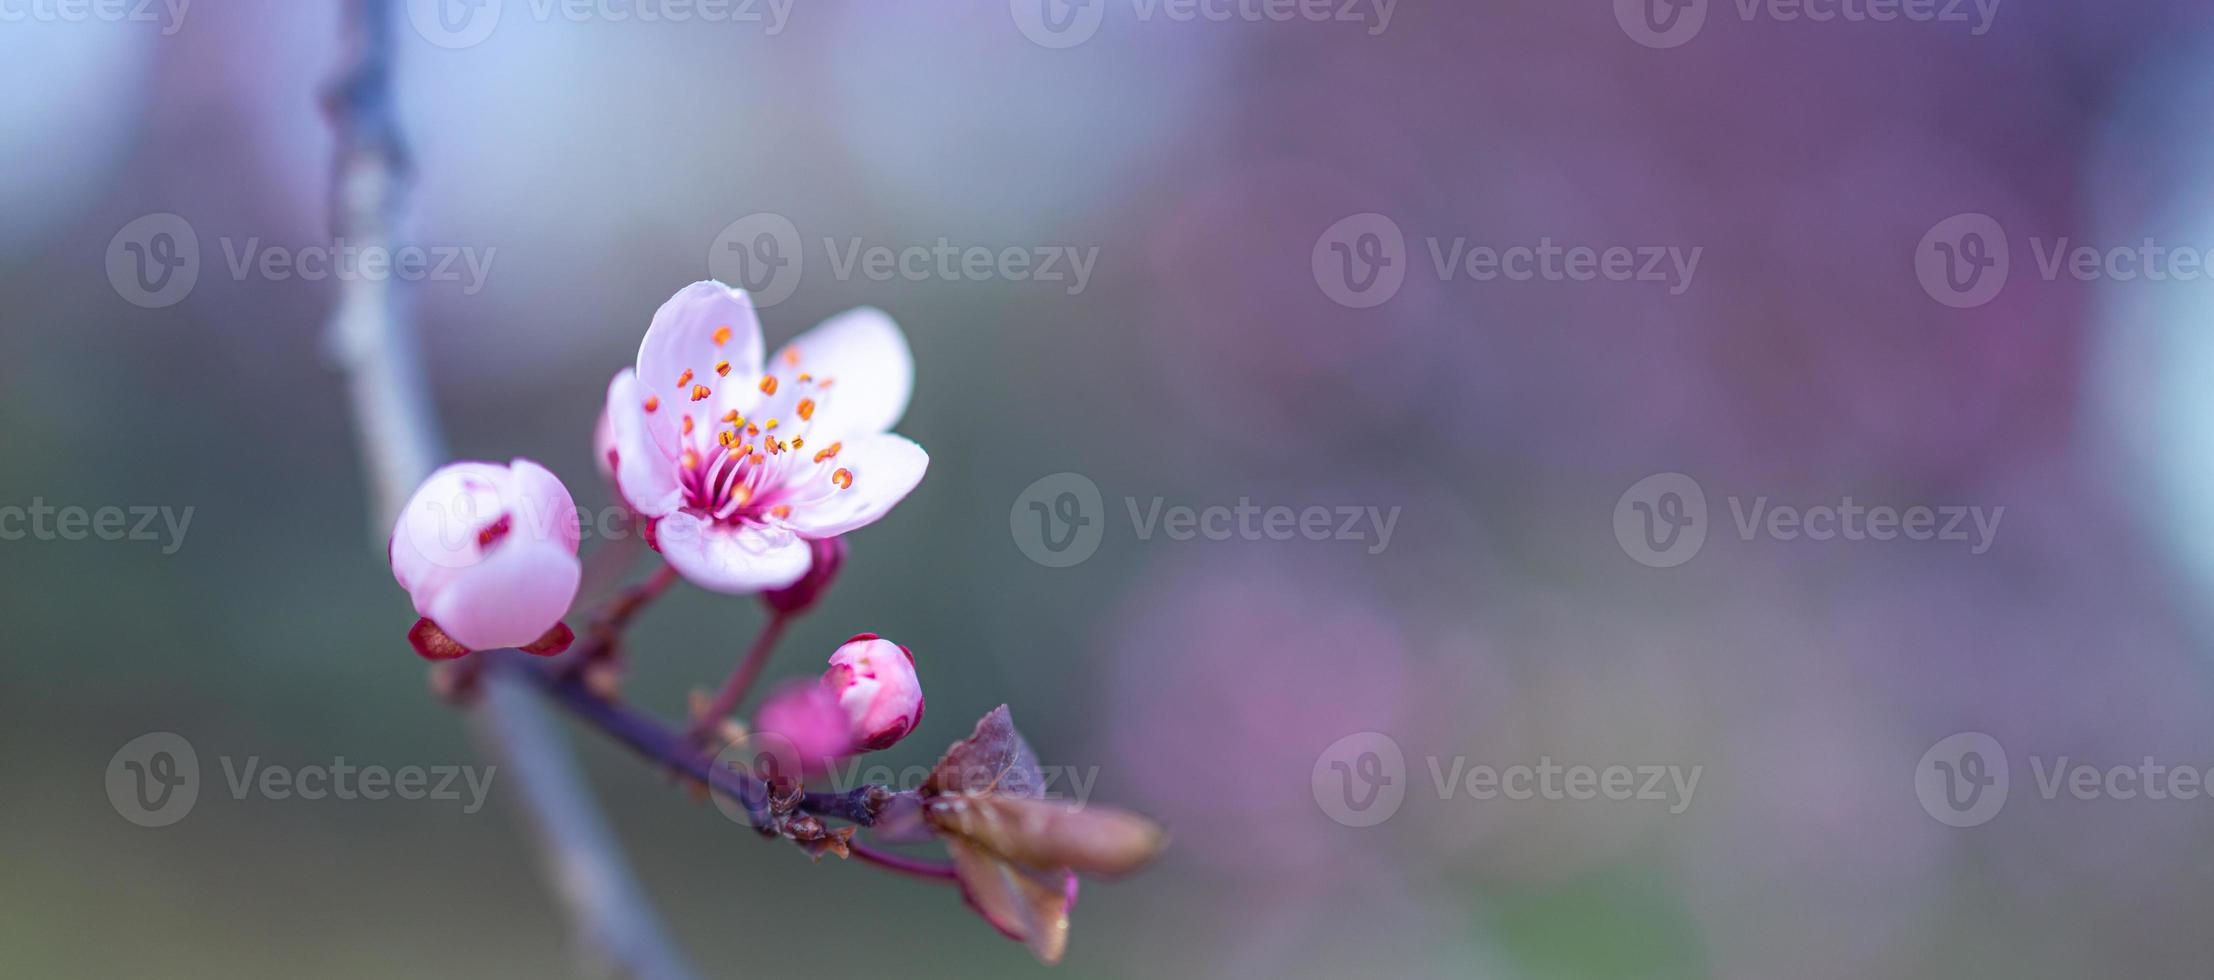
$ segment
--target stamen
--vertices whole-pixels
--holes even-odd
[[[693,385],[691,392],[691,400],[696,402],[707,398],[712,394],[711,389],[704,385]]]
[[[694,429],[694,421],[692,416],[687,414],[682,417],[681,430],[684,435],[690,435]]]
[[[778,386],[778,379],[773,375],[765,375],[760,382],[760,390],[765,394],[770,395],[774,395]]]
[[[796,450],[800,449],[803,445],[803,437],[794,437],[789,444],[791,449]]]
[[[818,464],[836,456],[842,446],[842,442],[833,442],[830,446],[815,453],[813,461]]]
[[[797,404],[797,413],[803,420],[810,420],[817,404],[811,399],[804,398]],[[802,380],[805,380],[804,375]]]
[[[726,412],[721,421],[726,424],[737,425],[743,424],[738,412],[735,408]]]
[[[660,401],[657,395],[650,395],[643,401],[643,407],[646,412],[651,413],[657,411],[660,405]]]
[[[718,361],[714,367],[715,372],[720,376],[727,377],[731,369],[731,364],[726,360]]]
[[[738,440],[738,434],[734,431],[724,431],[719,433],[718,438],[722,446],[726,447],[731,447],[737,444]]]
[[[832,474],[830,481],[842,489],[850,489],[853,483],[853,476],[849,469],[841,467]]]
[[[771,516],[780,519],[788,518],[791,513],[791,506],[780,504],[771,508],[769,512]]]
[[[795,347],[785,349],[784,358],[788,364],[795,366],[799,364],[801,357],[800,351]]]
[[[770,418],[764,424],[764,428],[769,431],[773,431],[779,426],[779,421],[774,418]]]
[[[726,344],[731,338],[733,334],[732,327],[725,325],[717,328],[712,335],[712,340],[715,345],[720,346]]]
[[[681,388],[690,383],[694,376],[694,372],[687,367],[681,374],[676,383],[677,387]]]
[[[689,469],[697,469],[700,462],[698,455],[693,451],[688,449],[683,452],[681,459],[681,463],[684,468]]]

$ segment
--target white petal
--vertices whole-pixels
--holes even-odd
[[[791,499],[792,511],[783,523],[809,538],[823,538],[843,534],[875,522],[915,488],[928,468],[928,454],[912,441],[894,434],[876,434],[846,442],[837,456],[808,478],[821,480],[820,488],[807,488]],[[851,486],[841,489],[828,476],[841,468],[851,473]]]
[[[744,594],[789,586],[807,573],[812,555],[805,541],[787,530],[748,523],[738,524],[704,519],[695,512],[680,510],[660,520],[655,529],[655,541],[665,559],[688,581],[705,589],[730,594]]]
[[[658,396],[667,427],[654,429],[656,439],[672,458],[680,451],[678,434],[684,414],[695,420],[695,440],[704,437],[712,422],[733,407],[743,412],[753,401],[762,372],[763,343],[758,319],[746,292],[704,280],[681,289],[656,312],[638,351],[637,370],[645,394]],[[710,397],[695,401],[692,394],[697,387],[707,388]],[[729,364],[728,374],[715,370],[723,361]],[[714,338],[727,327],[728,332],[721,344]]]
[[[413,596],[419,614],[451,584],[459,571],[480,563],[485,557],[477,539],[481,531],[498,520],[506,510],[505,489],[509,481],[509,469],[497,464],[473,461],[452,463],[432,473],[403,506],[389,543],[389,556],[396,581]]]
[[[885,312],[872,308],[858,308],[831,318],[782,347],[768,366],[782,376],[804,372],[834,382],[821,396],[809,438],[815,441],[885,432],[896,426],[911,399],[914,371],[912,353],[899,327]]]
[[[666,400],[654,414],[644,411],[645,393],[630,368],[619,372],[610,385],[606,411],[612,427],[617,458],[616,473],[617,488],[629,505],[644,515],[657,517],[670,513],[681,503],[682,495],[674,452],[664,449],[652,433],[657,423],[652,416],[667,411]]]
[[[522,646],[533,642],[564,617],[574,601],[581,577],[581,565],[576,556],[553,543],[542,541],[519,541],[498,546],[480,563],[462,571],[423,613],[458,642],[475,650]]]

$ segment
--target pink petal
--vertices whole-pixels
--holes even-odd
[[[669,411],[665,403],[652,414],[643,409],[647,395],[631,369],[619,372],[610,384],[606,412],[611,424],[618,463],[615,469],[617,489],[633,509],[653,518],[675,511],[683,498],[674,454],[662,448],[652,433],[658,423],[652,416]]]
[[[456,641],[476,650],[526,646],[540,639],[568,612],[576,596],[582,569],[575,555],[553,542],[524,540],[496,547],[482,562],[460,572],[449,587],[435,597],[425,614]]]
[[[758,396],[764,346],[758,320],[747,294],[712,281],[701,281],[682,288],[657,311],[642,342],[636,364],[644,394],[658,397],[665,424],[654,427],[656,441],[671,458],[682,450],[679,435],[682,416],[690,414],[695,422],[695,439],[701,438],[724,412],[734,409],[744,412]],[[704,387],[709,397],[695,400],[694,393]],[[728,363],[727,374],[716,370],[718,363]]]
[[[783,346],[769,365],[780,374],[805,373],[834,382],[821,398],[809,436],[811,443],[890,431],[903,415],[911,397],[914,371],[912,355],[902,332],[888,314],[873,308],[859,308],[833,317]]]
[[[655,528],[655,540],[665,560],[691,583],[718,593],[744,594],[789,586],[808,572],[812,554],[805,540],[781,528],[707,520],[691,510],[678,510],[663,518]]]
[[[449,586],[461,570],[478,565],[485,555],[478,536],[506,512],[504,488],[509,478],[507,468],[487,462],[457,462],[441,468],[429,476],[404,505],[389,544],[389,556],[396,581],[413,596],[418,614],[425,615],[430,600]]]
[[[581,537],[581,518],[571,495],[560,479],[541,465],[528,459],[512,459],[505,497],[511,522],[511,533],[528,534],[534,539],[555,541],[573,556],[579,549]]]
[[[830,474],[841,468],[851,473],[851,486],[842,489],[825,476],[817,488],[809,488],[791,500],[792,512],[782,523],[811,539],[840,535],[875,522],[912,491],[924,475],[929,461],[926,451],[912,441],[894,434],[875,434],[845,443],[837,456],[822,468]]]

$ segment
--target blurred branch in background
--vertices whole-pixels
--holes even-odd
[[[502,672],[487,672],[481,700],[470,714],[479,738],[511,774],[537,831],[547,872],[587,952],[625,975],[656,978],[694,976],[659,921],[545,708],[526,682]],[[344,278],[329,331],[332,356],[346,377],[372,503],[372,533],[380,542],[410,493],[447,455],[432,408],[417,342],[388,277]],[[331,219],[335,238],[367,248],[389,248],[398,236],[408,161],[398,127],[392,88],[395,12],[392,0],[347,0],[344,65],[326,97],[337,140]]]

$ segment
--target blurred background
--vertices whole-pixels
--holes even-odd
[[[592,508],[608,503],[589,441],[604,393],[661,300],[708,275],[758,290],[771,345],[856,304],[889,310],[915,348],[918,389],[901,428],[934,457],[918,492],[862,533],[839,586],[786,640],[771,676],[810,677],[848,634],[874,630],[914,649],[931,705],[921,730],[880,761],[921,766],[1004,701],[1047,761],[1097,775],[1091,795],[1167,821],[1176,845],[1149,874],[1085,887],[1062,976],[1586,978],[2202,975],[2214,799],[2040,790],[2056,766],[2214,768],[2207,662],[2214,569],[2214,151],[2214,18],[2204,4],[1452,2],[603,2],[403,3],[395,85],[416,168],[408,233],[435,261],[406,284],[441,420],[459,457],[543,460]],[[0,439],[0,623],[0,971],[12,976],[548,976],[578,969],[504,772],[475,813],[452,801],[289,799],[228,789],[224,766],[484,764],[462,716],[429,695],[322,332],[341,282],[293,263],[329,247],[330,132],[316,95],[341,59],[339,3],[230,0],[120,7],[0,0]],[[1033,976],[1042,970],[940,888],[767,845],[593,732],[565,724],[598,795],[685,952],[710,975],[747,976],[792,961],[828,975]],[[680,587],[635,629],[628,695],[667,718],[722,675],[762,619],[758,604]],[[111,802],[102,778],[126,742],[162,731],[190,740],[202,782],[187,818],[142,828]],[[1477,798],[1453,774],[1547,764],[1698,772],[1682,798]],[[1740,515],[1853,504],[1980,514],[1951,534],[1814,537]],[[1240,506],[1374,514],[1318,534],[1182,533],[1147,516]],[[44,507],[191,514],[183,530],[25,531]],[[1096,537],[1030,523],[1067,493]],[[1941,739],[1986,734],[1972,771]]]

